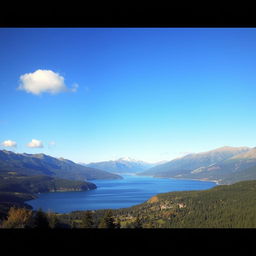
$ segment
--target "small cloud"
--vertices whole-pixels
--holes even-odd
[[[75,83],[71,86],[73,87],[69,90],[72,92],[76,92],[79,86],[77,83]]]
[[[17,145],[18,144],[14,141],[10,140],[7,140],[1,143],[1,145],[5,147],[16,147]]]
[[[42,141],[34,139],[32,139],[32,141],[27,144],[28,147],[33,148],[43,148],[43,144]]]
[[[27,93],[31,93],[36,95],[40,95],[42,93],[46,93],[55,94],[70,91],[75,92],[79,86],[75,83],[72,88],[68,89],[64,82],[64,77],[55,72],[51,70],[45,70],[39,69],[32,73],[27,73],[20,76],[20,85],[18,88],[19,90],[23,90],[27,92]]]

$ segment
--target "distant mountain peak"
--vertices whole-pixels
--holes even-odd
[[[37,153],[39,154],[30,154],[35,157],[40,158],[48,157],[48,156],[42,153]]]
[[[135,162],[141,162],[137,160],[130,157],[122,157],[116,160],[118,161],[122,161]]]
[[[130,157],[121,157],[120,159],[100,162],[96,162],[87,164],[85,164],[85,166],[90,167],[92,167],[118,174],[123,173],[134,173],[141,172],[154,166],[153,164],[134,159]]]

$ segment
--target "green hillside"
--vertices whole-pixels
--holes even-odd
[[[47,176],[16,176],[12,177],[4,176],[5,177],[0,176],[0,191],[11,192],[33,193],[37,193],[63,191],[68,191],[70,190],[75,191],[95,189],[96,185],[90,182],[70,180],[55,178]]]
[[[145,228],[256,228],[256,180],[252,181],[245,181],[236,183],[232,185],[221,185],[208,190],[202,191],[173,192],[160,194],[153,197],[146,202],[142,204],[128,208],[114,211],[115,218],[121,221],[121,227],[136,227],[139,218],[140,225]]]
[[[120,228],[256,228],[256,180],[251,181],[244,181],[229,185],[220,185],[208,190],[200,191],[185,191],[164,193],[154,196],[144,203],[127,208],[111,210],[113,222]],[[63,222],[70,225],[75,223],[75,227],[79,228],[83,227],[83,219],[88,211],[76,211],[71,213],[58,215],[58,218]],[[102,219],[109,209],[99,210],[91,211],[91,225],[94,229],[99,227]]]
[[[48,176],[20,176],[12,172],[7,175],[0,175],[0,218],[6,215],[8,211],[11,206],[24,207],[31,208],[23,202],[36,198],[36,193],[64,191],[82,191],[87,190],[96,189],[96,185],[90,182],[84,181],[68,180],[50,177]]]
[[[66,214],[57,214],[58,222],[66,225],[66,227],[81,228],[89,225],[92,228],[100,228],[105,227],[106,221],[109,221],[109,228],[256,228],[256,180],[251,181],[244,181],[229,185],[220,185],[208,190],[200,191],[185,191],[164,193],[154,196],[144,203],[132,207],[113,210],[77,211]],[[4,197],[8,196],[10,201],[19,206],[27,195],[26,200],[29,200],[28,194],[9,192],[11,193],[0,192],[0,201],[4,193]],[[2,203],[1,211],[3,212],[6,205]]]
[[[24,207],[30,209],[31,209],[31,206],[23,202],[34,199],[37,197],[34,195],[29,193],[13,192],[4,192],[0,191],[0,220],[6,217],[8,212],[10,208],[14,206],[19,208],[23,208]]]

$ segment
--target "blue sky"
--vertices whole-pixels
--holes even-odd
[[[36,153],[41,152],[58,157],[64,157],[77,162],[90,162],[114,159],[125,156],[151,162],[173,159],[189,152],[202,152],[226,145],[255,147],[256,134],[255,101],[256,85],[256,29],[252,28],[0,28],[0,95],[1,99],[0,120],[0,148],[20,152]],[[31,78],[39,70],[54,72],[57,78],[63,77],[63,90],[52,93],[43,88],[37,94],[25,89],[28,83],[20,77],[26,74]],[[29,147],[28,143],[34,139],[40,141],[44,147]],[[3,144],[7,139],[17,143],[16,147],[7,147]]]

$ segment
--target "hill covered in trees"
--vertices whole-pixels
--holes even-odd
[[[1,174],[0,177],[0,218],[6,216],[8,211],[12,206],[21,207],[25,207],[29,209],[32,208],[24,202],[33,199],[37,197],[36,193],[50,192],[81,191],[87,190],[96,189],[96,184],[86,181],[82,181],[61,179],[43,175],[39,176],[22,176],[11,172],[5,175]]]
[[[130,225],[138,217],[143,228],[144,227],[167,228],[236,228],[245,227],[249,228],[256,227],[256,180],[252,181],[245,181],[236,183],[232,185],[225,185],[217,186],[211,189],[203,191],[194,191],[174,192],[159,194],[153,197],[144,203],[130,208],[117,211],[117,215],[119,219],[123,220],[123,224]]]
[[[185,191],[164,193],[154,196],[144,203],[132,207],[113,210],[108,209],[91,211],[77,211],[65,214],[51,213],[50,216],[55,219],[56,223],[60,223],[62,227],[67,228],[160,228],[256,228],[256,180],[251,181],[244,181],[229,185],[220,185],[208,190],[200,191]],[[8,222],[7,216],[2,222]]]
[[[229,185],[220,185],[208,190],[200,191],[188,191],[174,192],[159,194],[151,198],[147,202],[132,207],[114,210],[112,210],[112,215],[114,222],[122,228],[256,228],[256,180],[252,181],[244,181]],[[82,227],[82,221],[85,211],[79,211],[61,215],[59,216],[66,221],[72,219],[73,223],[76,223],[76,227]],[[101,218],[107,210],[97,210],[91,212],[94,225],[91,227],[98,227]]]
[[[22,176],[6,177],[8,176],[2,177],[0,175],[0,191],[10,192],[33,193],[55,192],[76,191],[88,190],[95,189],[96,185],[90,182],[84,181],[69,180],[56,178],[40,175],[42,176]]]

